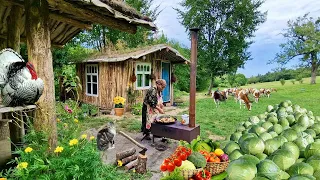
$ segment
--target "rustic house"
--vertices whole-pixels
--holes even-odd
[[[92,104],[104,109],[111,109],[114,107],[113,98],[117,96],[121,96],[128,99],[128,90],[132,89],[134,91],[138,94],[137,102],[142,102],[143,96],[147,89],[155,84],[155,80],[161,78],[167,80],[167,86],[163,92],[163,99],[165,103],[173,104],[173,84],[171,79],[173,72],[173,64],[186,63],[190,61],[185,58],[176,50],[169,46],[162,44],[158,45],[150,46],[138,49],[130,52],[107,55],[98,55],[94,57],[91,57],[81,63],[77,64],[77,74],[81,79],[83,90],[79,97],[82,102]],[[127,107],[131,103],[127,103]]]

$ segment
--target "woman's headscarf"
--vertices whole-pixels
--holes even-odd
[[[156,84],[164,86],[166,86],[166,81],[163,79],[158,79],[157,81],[156,79]]]

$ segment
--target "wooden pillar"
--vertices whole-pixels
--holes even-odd
[[[8,28],[7,33],[7,47],[12,49],[19,53],[20,53],[20,40],[21,30],[22,18],[23,8],[18,6],[13,6],[11,9],[10,14],[8,18],[7,27]]]
[[[54,78],[53,71],[51,47],[49,24],[49,8],[47,0],[25,0],[25,4],[26,24],[25,23],[27,39],[28,55],[29,60],[34,66],[39,78],[41,78],[44,82],[44,89],[43,93],[38,102],[38,107],[35,113],[34,126],[37,131],[44,131],[48,133],[49,135],[48,143],[52,151],[56,145],[57,139],[57,133],[55,115],[56,110],[55,107]]]
[[[11,158],[11,146],[9,138],[10,136],[9,126],[8,122],[10,122],[6,119],[2,119],[2,113],[0,113],[0,149],[0,170]]]
[[[7,43],[6,39],[4,39],[0,38],[0,51],[5,48],[6,48],[7,45],[6,41]]]

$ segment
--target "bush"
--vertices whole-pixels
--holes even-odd
[[[283,85],[284,85],[286,81],[284,79],[280,79],[280,83]]]
[[[295,84],[295,80],[291,80],[292,84]]]
[[[134,115],[142,115],[142,105],[144,104],[140,103],[138,103],[134,105],[131,107],[131,113]]]

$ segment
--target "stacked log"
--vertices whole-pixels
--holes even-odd
[[[123,167],[124,165],[124,169],[128,171],[132,169],[135,169],[136,173],[144,174],[147,171],[146,168],[147,159],[145,155],[136,155],[136,149],[134,148],[132,148],[125,151],[120,152],[116,154],[116,164],[118,164],[119,166],[120,162]]]

